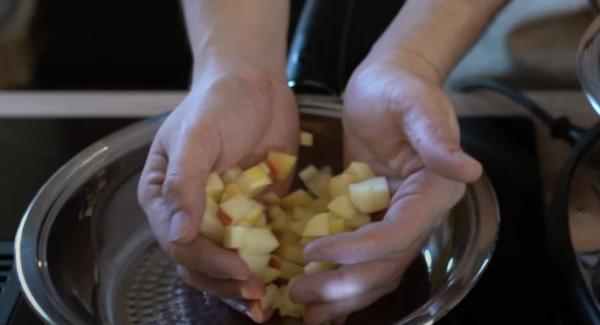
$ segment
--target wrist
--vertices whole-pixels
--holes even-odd
[[[437,85],[441,87],[447,75],[442,68],[432,60],[427,57],[416,50],[411,49],[407,47],[401,47],[393,49],[388,49],[382,50],[374,47],[365,60],[361,65],[375,65],[384,66],[395,69],[406,71],[420,78],[429,83]]]

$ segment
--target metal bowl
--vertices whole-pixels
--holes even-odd
[[[109,136],[88,147],[58,170],[36,195],[25,214],[16,237],[16,267],[25,297],[42,319],[49,324],[88,324],[99,323],[122,324],[251,324],[249,319],[231,309],[215,297],[188,287],[177,278],[174,267],[158,247],[135,196],[139,174],[152,139],[165,117],[142,121]],[[483,272],[493,253],[499,222],[497,203],[489,182],[484,178],[468,187],[466,195],[431,236],[421,255],[410,268],[398,289],[364,310],[349,317],[349,324],[375,323],[380,324],[413,324],[432,323],[453,308],[469,291]],[[332,130],[340,130],[340,102],[313,97],[300,97],[303,127],[311,127],[321,145],[313,150],[338,154],[341,149],[340,135],[331,135]],[[316,154],[317,163],[329,164],[326,154]],[[275,318],[270,323],[293,323],[293,320]],[[301,161],[307,160],[301,151]]]

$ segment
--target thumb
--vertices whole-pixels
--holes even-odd
[[[214,127],[209,125],[197,125],[190,129],[180,131],[173,144],[167,145],[168,164],[163,185],[163,198],[170,215],[168,236],[170,241],[175,244],[184,245],[190,242],[199,235],[205,208],[205,188],[206,180],[218,156],[219,146],[218,134],[214,131]]]
[[[458,124],[454,114],[444,112],[453,112],[452,105],[443,93],[442,96],[433,96],[406,111],[403,115],[401,121],[401,127],[406,131],[409,141],[421,158],[426,168],[439,175],[450,179],[462,182],[471,182],[476,180],[482,175],[482,167],[480,163],[461,149],[459,137]]]

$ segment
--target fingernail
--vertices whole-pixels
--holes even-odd
[[[182,212],[178,212],[171,218],[169,234],[169,238],[171,242],[176,242],[182,239],[188,230],[190,223],[190,219],[186,214]]]
[[[241,294],[244,299],[251,300],[257,300],[262,298],[263,294],[264,294],[262,289],[261,286],[255,284],[251,282],[251,283],[244,285],[241,289]]]

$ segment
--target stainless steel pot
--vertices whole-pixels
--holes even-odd
[[[56,172],[37,194],[24,216],[16,238],[16,266],[26,299],[43,320],[50,324],[145,324],[247,324],[250,320],[227,307],[217,298],[184,285],[176,276],[173,265],[159,249],[135,197],[138,177],[150,143],[164,118],[156,118],[140,122],[101,140],[84,150]],[[443,316],[467,294],[485,269],[493,253],[499,220],[497,203],[489,182],[484,178],[468,187],[467,193],[443,224],[436,228],[418,259],[408,272],[400,288],[365,310],[357,313],[349,319],[349,323],[406,324],[429,324]],[[320,97],[300,97],[303,126],[316,134],[316,156],[322,160],[310,163],[331,164],[324,152],[341,152],[340,125],[340,102]],[[289,320],[275,319],[269,323],[289,323]],[[301,153],[300,162],[305,164],[307,155]]]

